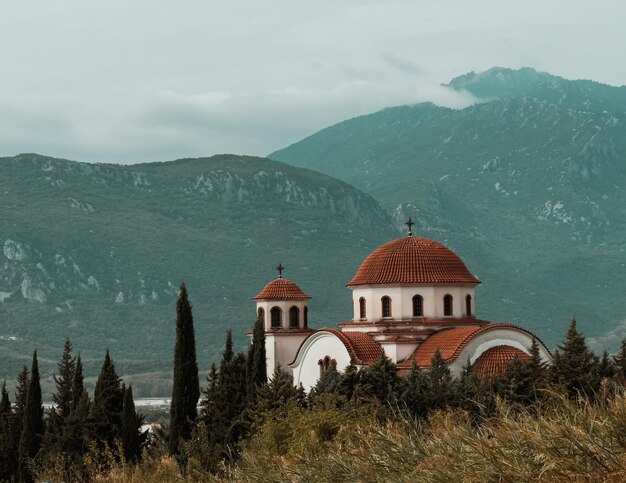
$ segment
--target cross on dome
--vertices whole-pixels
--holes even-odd
[[[277,278],[282,278],[282,273],[285,269],[285,267],[281,264],[283,263],[279,263],[276,267],[276,269],[279,273],[279,277]]]
[[[408,236],[412,236],[412,227],[415,223],[413,221],[411,217],[410,216],[405,224],[408,226],[409,229]]]

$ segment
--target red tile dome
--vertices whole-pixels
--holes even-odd
[[[482,354],[476,361],[474,365],[474,371],[479,374],[484,375],[496,375],[505,371],[509,363],[516,357],[523,361],[530,357],[524,351],[507,345],[501,345],[489,349]]]
[[[281,278],[277,278],[266,285],[260,293],[253,298],[253,300],[309,300],[311,297],[305,294],[295,282]]]
[[[435,241],[419,237],[407,236],[386,243],[369,255],[362,263],[353,279],[346,285],[349,287],[363,285],[402,284],[479,284],[479,280],[471,274],[463,262],[455,253],[445,246]]]

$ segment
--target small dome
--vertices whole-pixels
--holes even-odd
[[[474,365],[474,371],[479,374],[484,375],[496,375],[505,371],[509,363],[516,357],[523,361],[530,357],[524,351],[507,345],[503,345],[499,346],[493,347],[483,353],[476,361]]]
[[[267,284],[261,292],[252,299],[255,300],[309,300],[311,297],[305,294],[295,282],[281,278],[277,278]]]
[[[362,263],[353,279],[346,285],[349,287],[362,285],[427,284],[479,284],[479,280],[471,274],[461,259],[451,250],[438,242],[424,238],[408,236],[387,242],[369,255]]]

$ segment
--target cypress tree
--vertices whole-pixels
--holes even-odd
[[[253,401],[256,396],[256,392],[258,387],[267,382],[267,375],[265,337],[265,332],[262,318],[257,318],[254,328],[251,344],[248,351],[247,362],[248,401]]]
[[[173,367],[173,385],[170,414],[169,453],[176,456],[179,452],[180,440],[187,440],[191,437],[192,428],[197,418],[197,405],[200,393],[192,310],[185,284],[182,283],[176,306],[176,337]]]
[[[6,389],[6,379],[2,385],[0,404],[0,481],[9,481],[12,475],[13,460],[12,455],[12,446],[11,442],[12,436],[10,423],[11,419],[11,406],[8,393]]]
[[[362,372],[351,362],[345,369],[339,389],[339,394],[345,396],[350,402],[355,396],[355,392],[358,398],[359,389],[361,385],[361,380]]]
[[[613,356],[613,360],[615,364],[616,368],[616,378],[624,385],[626,385],[626,337],[621,340],[619,352]]]
[[[8,462],[5,471],[11,478],[18,480],[19,456],[19,444],[23,427],[24,413],[29,385],[30,378],[27,367],[23,365],[16,379],[15,402],[12,412],[9,418],[9,425],[7,439],[7,458]]]
[[[24,410],[22,429],[19,445],[19,477],[20,481],[32,481],[32,476],[28,468],[28,461],[36,457],[41,447],[42,438],[44,433],[44,425],[42,399],[38,366],[37,353],[35,349],[33,356],[28,388]]]
[[[293,383],[293,377],[279,367],[277,367],[268,383],[260,387],[257,396],[255,415],[261,419],[266,416],[286,411],[289,404],[294,403],[300,405],[301,399],[301,392]]]
[[[141,444],[139,431],[141,424],[142,417],[136,413],[135,408],[132,391],[132,386],[130,386],[124,391],[124,396],[122,420],[122,431],[121,438],[126,461],[136,462],[140,456]]]
[[[428,411],[427,402],[425,398],[426,390],[426,382],[424,372],[419,370],[414,360],[409,374],[401,380],[401,385],[402,389],[400,395],[400,402],[402,406],[414,420],[424,417]]]
[[[116,438],[120,438],[121,434],[121,420],[123,405],[123,392],[121,386],[121,380],[116,372],[115,367],[108,350],[96,383],[90,420],[92,428],[92,438],[102,443],[106,443],[112,448]]]
[[[598,365],[596,356],[589,350],[583,335],[579,333],[576,327],[576,319],[573,318],[564,341],[556,350],[551,370],[551,379],[554,384],[563,387],[570,397],[576,397],[580,392],[590,397],[595,395],[599,387]]]
[[[343,375],[337,371],[335,364],[332,364],[327,370],[322,373],[316,384],[312,389],[310,393],[311,398],[314,398],[322,394],[332,394],[339,395],[341,386],[343,381]]]

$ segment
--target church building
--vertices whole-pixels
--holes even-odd
[[[374,364],[384,352],[398,367],[400,372],[409,371],[414,362],[420,368],[427,367],[438,348],[453,375],[457,376],[469,359],[475,371],[485,374],[502,372],[514,357],[527,358],[533,339],[537,340],[543,361],[552,358],[545,345],[528,330],[510,323],[496,323],[476,317],[475,289],[480,282],[453,251],[438,242],[412,235],[409,218],[409,235],[381,245],[364,260],[347,286],[352,292],[352,320],[337,324],[338,328],[309,329],[307,303],[311,297],[303,292],[295,282],[282,277],[283,265],[278,265],[279,277],[268,283],[254,299],[257,304],[257,315],[264,323],[266,339],[267,371],[270,376],[278,366],[292,373],[296,385],[302,384],[305,390],[310,390],[323,372],[333,366],[341,372],[351,363],[361,368]]]

